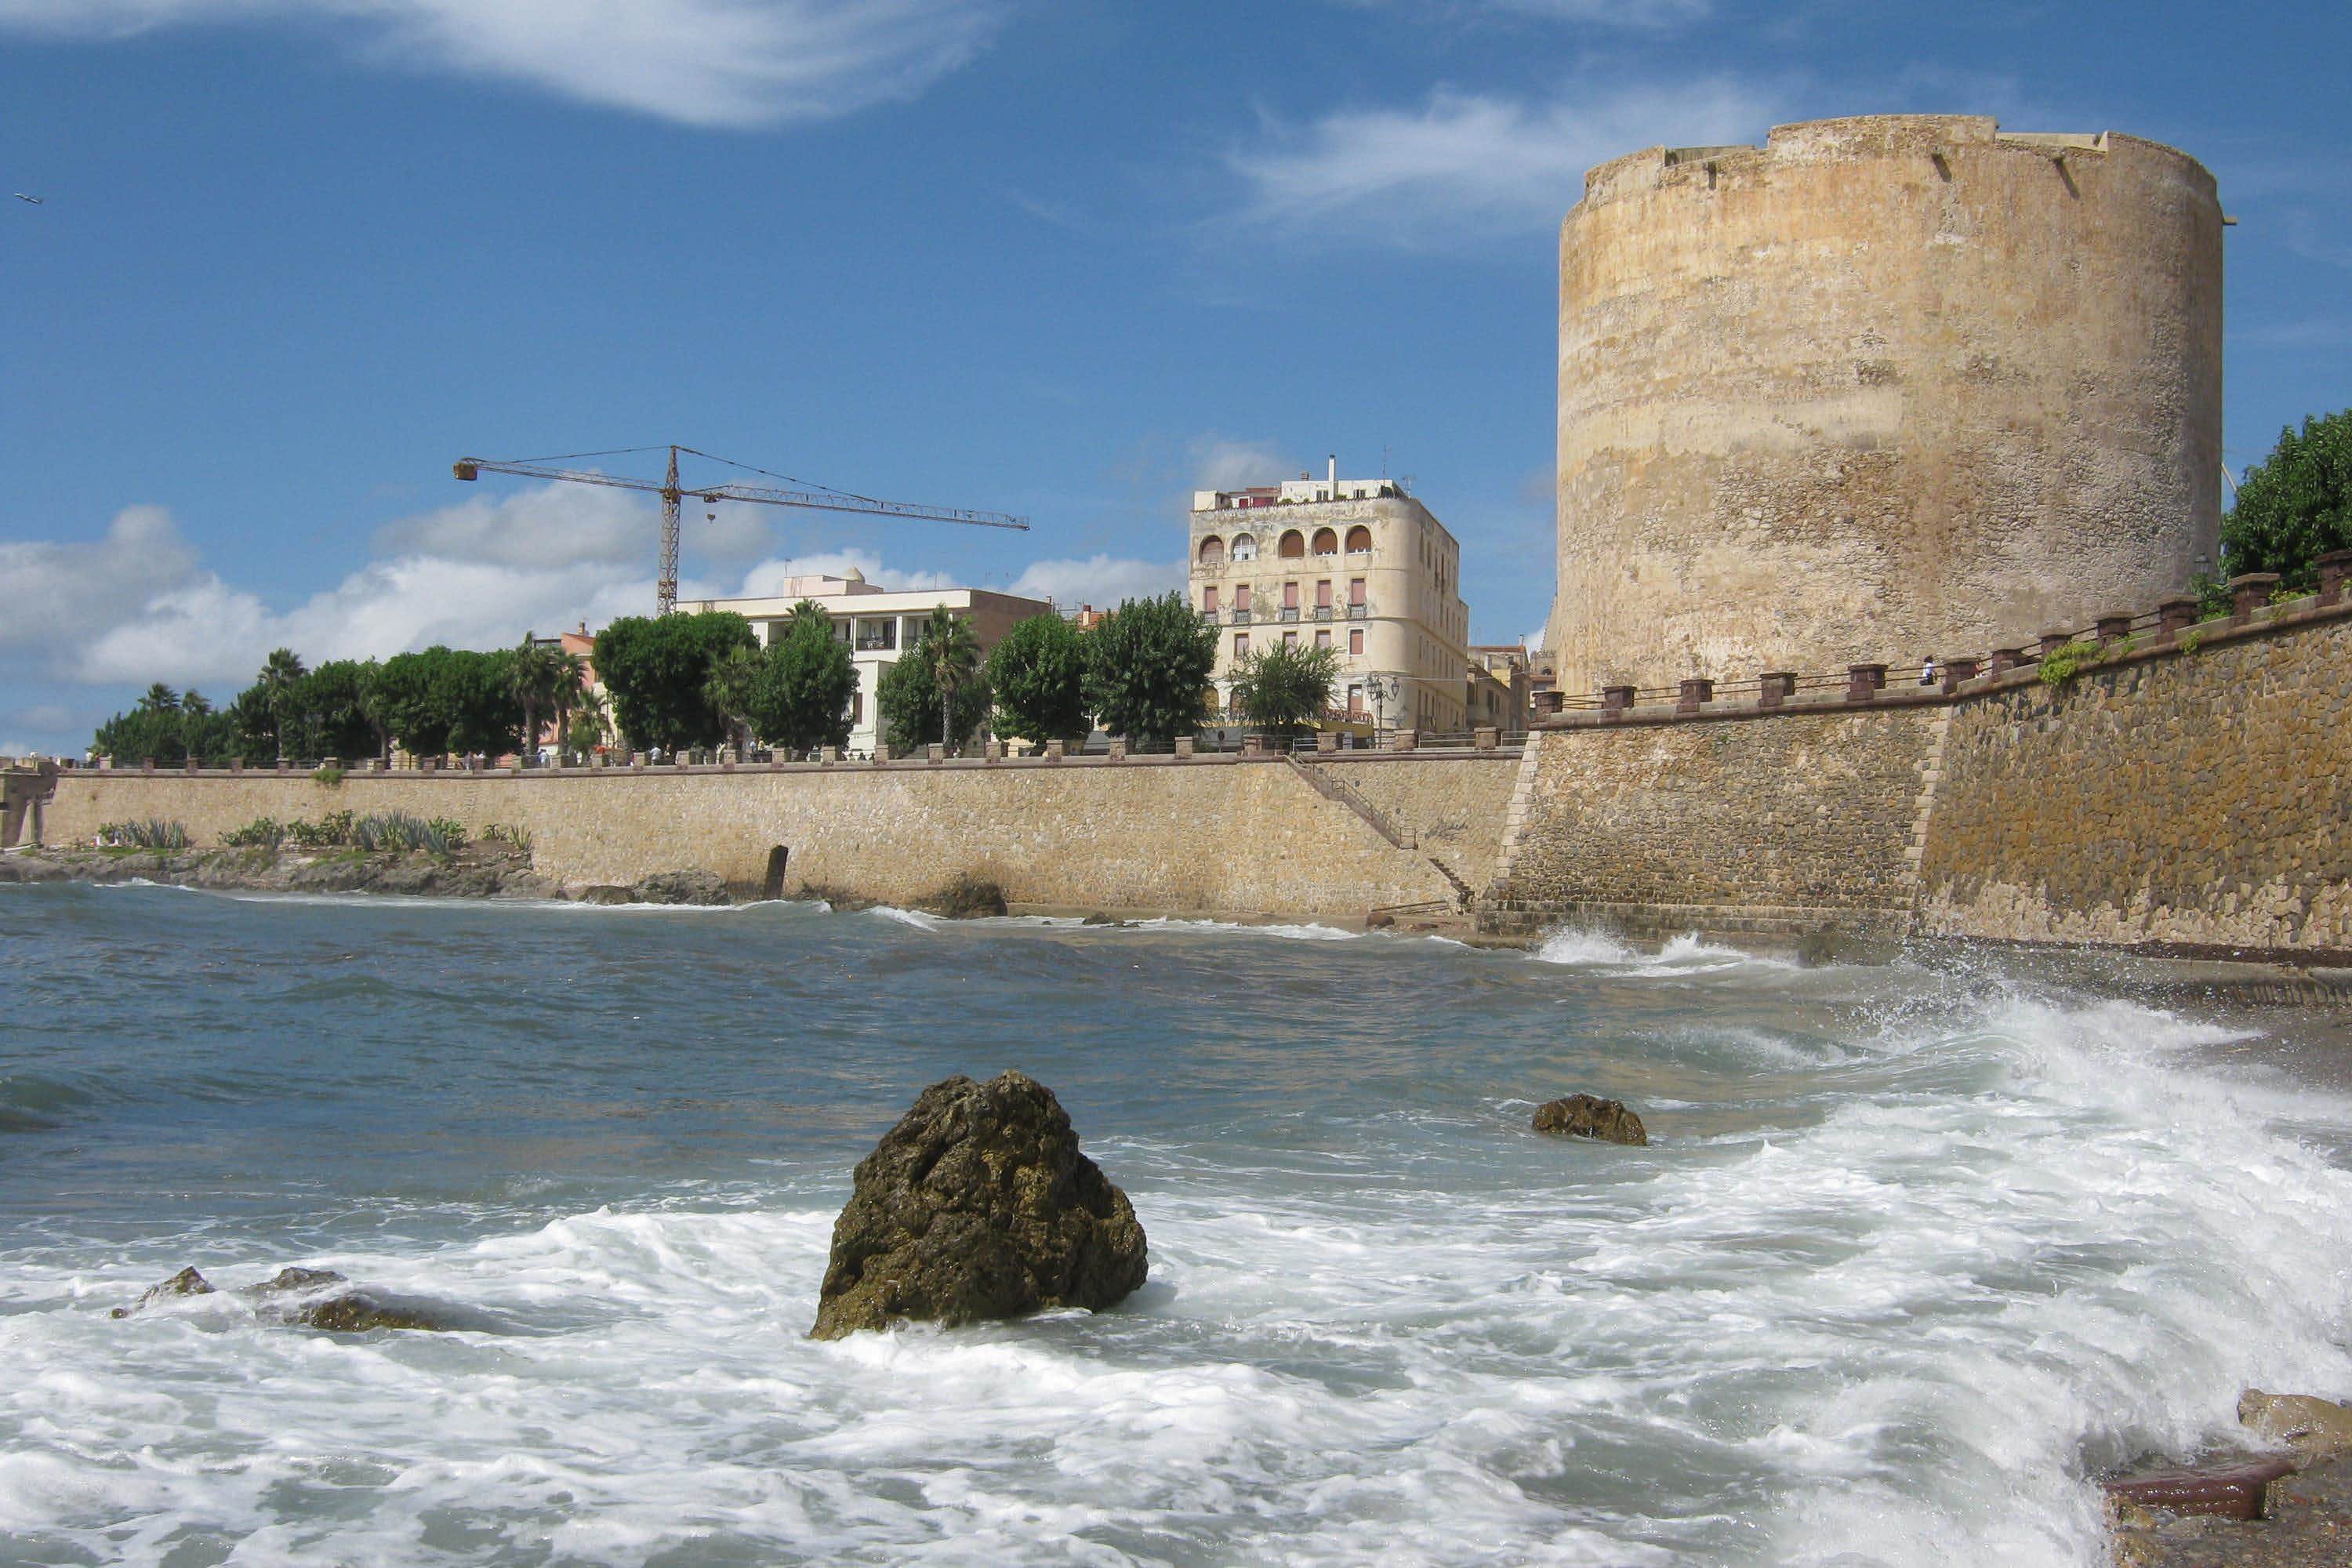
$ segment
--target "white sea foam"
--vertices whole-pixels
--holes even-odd
[[[1152,1280],[1113,1313],[808,1342],[838,1187],[779,1190],[761,1207],[596,1209],[477,1240],[360,1247],[306,1259],[405,1295],[471,1305],[530,1332],[328,1339],[262,1327],[232,1300],[196,1300],[117,1323],[103,1315],[156,1277],[104,1255],[0,1268],[0,1364],[35,1370],[0,1392],[0,1538],[153,1562],[190,1532],[236,1540],[237,1562],[640,1563],[656,1556],[789,1563],[1818,1563],[2091,1565],[2105,1554],[2088,1467],[2213,1436],[2242,1385],[2346,1389],[2352,1177],[2263,1124],[2291,1109],[2284,1092],[2194,1065],[2233,1032],[2135,1005],[1982,986],[1909,994],[1837,1043],[1840,1086],[1759,1125],[1629,1151],[1530,1139],[1494,1174],[1450,1184],[1407,1168],[1342,1186],[1320,1165],[1259,1150],[1248,1164],[1143,1138],[1088,1144],[1129,1187],[1152,1241]],[[1763,1026],[1697,1020],[1688,1042],[1776,1069],[1805,1066],[1806,1048]],[[1649,958],[1626,952],[1595,979],[1655,994]],[[2293,1115],[2352,1126],[2352,1104],[2305,1093]],[[227,1288],[268,1273],[258,1261],[219,1270]]]

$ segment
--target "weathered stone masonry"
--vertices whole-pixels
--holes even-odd
[[[1323,797],[1278,757],[1090,760],[582,770],[481,773],[352,773],[331,788],[299,773],[113,770],[62,773],[46,821],[49,842],[85,840],[107,822],[157,817],[180,821],[199,845],[260,817],[314,819],[329,811],[401,812],[527,830],[539,870],[569,886],[629,882],[661,869],[705,868],[746,889],[761,886],[773,846],[787,849],[786,889],[833,889],[894,902],[922,898],[959,872],[995,879],[1017,904],[1354,918],[1381,906],[1459,905],[1459,891],[1424,852],[1384,837],[1348,806]],[[1484,802],[1496,827],[1448,829],[1491,844],[1518,756],[1514,752],[1309,764],[1349,779],[1381,772],[1393,792],[1409,777],[1429,781],[1424,819],[1450,823]],[[1485,885],[1489,865],[1479,862],[1473,886]]]
[[[2035,660],[1941,688],[1882,688],[1864,679],[1848,697],[1622,710],[1571,716],[1539,734],[1515,799],[1480,924],[1494,933],[1528,933],[1565,921],[1655,933],[1692,928],[1795,934],[1824,929],[2045,942],[2089,942],[2176,952],[2235,950],[2341,960],[2352,952],[2352,620],[2336,563],[2323,595],[2193,626],[2180,616],[2141,643],[2124,643],[2117,616],[2098,660],[2060,689],[2041,680]]]
[[[2328,618],[2086,672],[2062,691],[2023,683],[1955,708],[1922,874],[1919,927],[1928,933],[2039,941],[2352,952],[2352,619]]]
[[[541,870],[567,884],[631,881],[655,871],[698,867],[756,889],[773,845],[788,848],[787,890],[828,886],[893,901],[920,898],[960,870],[997,879],[1015,903],[1349,919],[1381,906],[1454,907],[1469,886],[1484,931],[1507,938],[1576,922],[1655,935],[1692,929],[1795,935],[1820,931],[2254,952],[2345,962],[2352,944],[2352,617],[2337,563],[2323,596],[2191,628],[2177,616],[2145,643],[2122,643],[2122,616],[2099,660],[2062,689],[2043,684],[2032,661],[1928,689],[1858,679],[1843,695],[1635,707],[1565,717],[1539,731],[1525,752],[1150,759],[593,771],[447,776],[354,773],[331,790],[299,775],[66,771],[42,819],[51,843],[84,839],[108,820],[177,818],[201,844],[254,819],[396,809],[528,829]]]

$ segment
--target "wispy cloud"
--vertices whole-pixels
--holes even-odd
[[[1235,219],[1304,244],[1374,244],[1421,249],[1446,249],[1551,229],[1581,195],[1583,175],[1590,167],[1646,146],[1759,141],[1775,118],[1780,94],[1758,84],[1719,77],[1675,83],[1568,89],[1550,99],[1530,100],[1438,89],[1417,109],[1342,110],[1302,126],[1270,121],[1255,144],[1230,152],[1226,163],[1245,188]]]
[[[0,0],[0,30],[50,37],[111,39],[164,27],[213,24],[310,24],[373,64],[514,80],[577,100],[693,125],[740,129],[842,115],[880,101],[910,99],[983,49],[1005,18],[1007,0]]]
[[[1345,0],[1362,9],[1413,9],[1451,17],[1465,15],[1584,24],[1644,30],[1674,26],[1706,16],[1713,9],[1709,0]]]
[[[280,604],[208,568],[163,507],[126,508],[96,540],[0,542],[0,689],[27,706],[0,711],[0,727],[37,745],[77,750],[107,689],[139,688],[158,679],[226,698],[250,682],[269,649],[289,646],[310,660],[387,656],[439,643],[478,647],[507,646],[523,635],[651,612],[653,513],[634,497],[551,484],[397,521],[376,531],[376,554],[328,588]],[[1104,555],[1034,561],[1013,577],[1008,591],[1065,604],[1109,605],[1181,584],[1182,565]],[[682,601],[780,593],[787,577],[858,571],[878,586],[912,592],[969,584],[971,579],[893,567],[869,551],[853,550],[759,561],[737,577],[709,573],[680,583]]]
[[[1182,585],[1186,574],[1182,561],[1150,562],[1097,554],[1086,559],[1053,559],[1034,563],[1013,582],[1008,592],[1025,596],[1048,599],[1066,608],[1086,605],[1111,608],[1127,600],[1157,596]]]

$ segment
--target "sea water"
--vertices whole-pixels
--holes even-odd
[[[228,897],[149,887],[0,889],[0,1563],[554,1564],[2095,1563],[2103,1553],[2095,1477],[2103,1467],[2223,1440],[2240,1387],[2347,1390],[2352,1122],[2329,1016],[2157,1006],[2134,983],[2040,978],[1990,959],[1801,967],[1685,939],[1652,952],[1569,932],[1530,953],[1320,928],[970,922],[783,904],[712,910]],[[1150,1233],[1150,1283],[1114,1310],[958,1330],[804,1338],[852,1165],[929,1081],[1010,1067],[1049,1084]],[[296,1262],[467,1317],[467,1331],[336,1336],[262,1324],[234,1289]],[[1534,1135],[1533,1104],[1576,1090],[1624,1098],[1650,1125],[1646,1150]],[[113,1321],[108,1311],[187,1264],[224,1289]]]

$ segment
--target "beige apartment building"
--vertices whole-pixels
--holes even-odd
[[[835,637],[849,646],[858,682],[852,698],[849,751],[870,754],[882,739],[876,700],[879,680],[893,663],[915,647],[922,626],[936,606],[943,606],[972,626],[982,657],[1017,623],[1055,607],[1047,601],[966,587],[891,592],[871,584],[854,567],[844,576],[806,575],[787,579],[776,595],[701,601],[690,606],[698,611],[731,611],[750,620],[763,647],[772,643],[797,603],[812,599],[832,617]]]
[[[1427,731],[1459,732],[1470,727],[1467,610],[1458,593],[1459,543],[1425,507],[1393,479],[1339,479],[1335,459],[1327,477],[1239,490],[1195,491],[1190,526],[1190,593],[1195,608],[1220,629],[1215,678],[1220,702],[1229,710],[1234,667],[1254,650],[1286,642],[1333,649],[1340,668],[1334,700],[1345,720]]]

